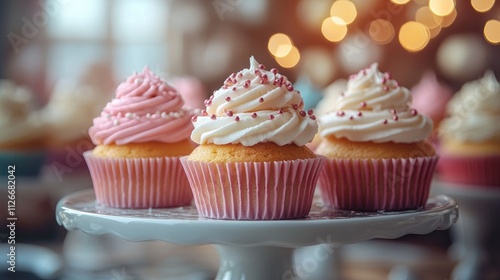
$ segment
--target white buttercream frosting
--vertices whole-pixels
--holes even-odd
[[[404,143],[416,143],[424,140],[430,135],[433,125],[431,119],[411,108],[411,96],[408,89],[400,86],[395,80],[391,79],[390,74],[379,72],[377,63],[350,77],[346,90],[331,106],[331,112],[320,117],[320,133],[321,137],[333,136],[337,138],[346,138],[351,141],[360,142],[372,141],[379,143],[387,142]]]
[[[491,141],[500,142],[500,85],[493,72],[488,70],[482,78],[463,85],[460,91],[455,94],[448,104],[447,110],[449,117],[444,120],[440,127],[440,133],[442,137],[451,139],[461,142],[480,142]]]
[[[193,118],[194,130],[191,136],[192,140],[199,144],[211,143],[218,144],[234,144],[239,143],[245,146],[250,146],[264,142],[273,142],[279,145],[284,145],[293,143],[299,146],[304,145],[312,140],[318,129],[316,119],[311,110],[303,111],[304,105],[299,92],[294,89],[292,83],[275,69],[267,70],[251,56],[250,61],[250,67],[239,72],[231,74],[220,89],[215,91],[211,97],[205,102],[206,110],[202,111],[202,115]]]

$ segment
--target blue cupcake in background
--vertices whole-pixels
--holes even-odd
[[[6,176],[10,175],[31,177],[38,176],[45,162],[46,153],[45,150],[45,135],[46,130],[38,115],[34,109],[34,97],[32,93],[25,88],[16,86],[15,84],[7,80],[0,80],[0,176]]]

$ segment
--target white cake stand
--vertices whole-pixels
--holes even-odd
[[[317,202],[313,207],[308,218],[296,220],[264,221],[238,221],[200,219],[194,206],[168,209],[118,209],[96,205],[94,193],[90,190],[72,194],[59,201],[56,212],[57,222],[69,230],[79,230],[92,235],[112,234],[130,241],[144,241],[157,240],[184,245],[216,244],[220,254],[221,262],[217,279],[221,280],[282,279],[298,279],[297,272],[293,264],[292,258],[294,249],[300,247],[327,243],[333,245],[349,244],[376,238],[394,239],[407,234],[426,234],[436,230],[448,229],[458,218],[458,207],[455,201],[445,195],[439,195],[429,199],[425,208],[417,211],[366,213],[323,209]],[[332,251],[326,244],[324,251],[318,250],[312,257],[311,261],[325,260]]]

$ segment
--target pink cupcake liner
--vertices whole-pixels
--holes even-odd
[[[84,154],[92,179],[97,202],[109,206],[119,208],[161,208],[183,206],[191,204],[192,199],[192,195],[187,178],[181,165],[178,157],[138,158],[102,158],[93,156],[91,151],[84,152]]]
[[[321,194],[325,205],[333,208],[358,211],[390,211],[416,209],[425,206],[429,193],[431,181],[439,157],[429,157],[394,159],[327,159],[318,181]]]
[[[250,220],[268,220],[301,218],[306,216],[311,208],[316,183],[322,166],[324,162],[324,157],[318,156],[318,158],[288,161],[266,162],[211,163],[210,162],[190,161],[185,157],[181,157],[181,162],[186,172],[193,194],[195,204],[200,216],[213,219]]]
[[[500,188],[500,155],[482,156],[483,157],[475,156],[458,156],[443,154],[438,165],[440,180],[458,184],[465,187],[469,186],[488,187],[496,187]]]

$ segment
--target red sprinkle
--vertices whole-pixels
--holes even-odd
[[[258,67],[263,70],[265,69],[265,65],[263,64],[259,64],[259,66]]]
[[[397,112],[395,109],[391,109],[391,113],[394,115],[398,113]]]
[[[299,108],[299,105],[295,104],[293,104],[292,107],[295,111],[296,110]]]
[[[350,120],[354,120],[354,116],[350,116],[349,120],[350,118]]]
[[[231,101],[231,97],[227,96],[225,99],[226,102],[230,102]]]
[[[366,107],[367,105],[367,103],[365,102],[361,102],[360,106],[361,104],[361,107]]]
[[[276,75],[278,73],[278,69],[274,68],[273,68],[269,71]]]
[[[315,115],[311,115],[310,117],[312,120],[316,120],[316,116]]]
[[[269,117],[270,120],[272,120],[276,117],[272,114],[270,114]]]
[[[226,112],[227,116],[231,117],[232,115],[233,117],[233,111],[228,111]]]
[[[264,101],[263,97],[260,97],[258,101],[261,103],[265,102]]]
[[[311,109],[307,111],[308,116],[309,115],[313,115],[314,113],[312,109]]]
[[[279,114],[283,114],[284,112],[281,108],[278,112]]]
[[[386,118],[383,122],[383,124],[387,124],[388,122]]]
[[[308,114],[304,111],[300,111],[299,114],[303,117],[304,117]]]
[[[360,117],[363,115],[361,111],[359,111],[357,115]]]
[[[292,86],[291,84],[288,86],[286,86],[286,89],[290,92],[294,90],[293,84]]]
[[[191,120],[192,122],[196,122],[197,120],[197,116],[192,116]]]
[[[244,75],[240,72],[241,73],[238,73],[237,77],[240,78]]]
[[[216,118],[216,115],[214,114],[212,114],[210,118],[213,120],[217,119]]]
[[[233,86],[232,91],[236,91],[236,87],[234,87]]]
[[[208,116],[208,112],[207,114],[206,110],[202,110],[201,113],[202,116]]]
[[[253,112],[255,113],[252,113],[251,117],[252,115],[252,118],[256,118],[257,117],[257,113]]]
[[[237,116],[233,119],[237,122],[240,121],[240,120],[239,116]]]
[[[413,116],[414,114],[414,116],[418,114],[418,111],[415,109],[411,109],[411,111],[410,111]]]
[[[340,116],[341,117],[345,115],[345,112],[343,111],[337,111],[337,116]]]
[[[261,74],[260,70],[256,69],[254,70],[254,74],[255,74],[259,76],[261,75]]]
[[[393,118],[395,121],[398,121],[399,117],[396,115],[394,115]]]

